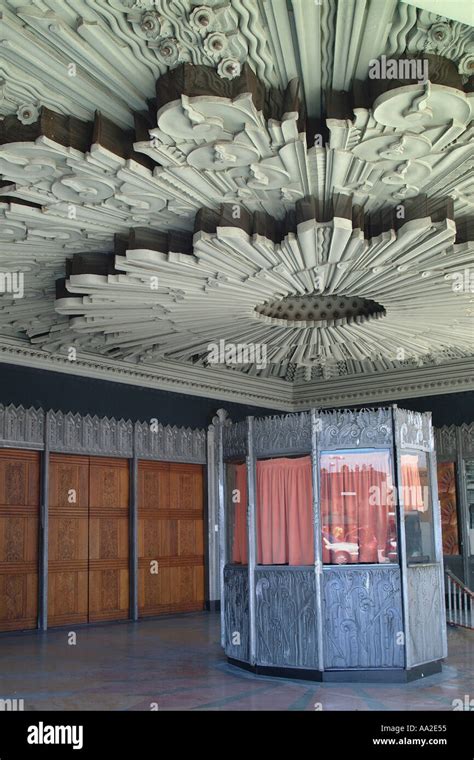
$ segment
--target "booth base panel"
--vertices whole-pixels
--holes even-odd
[[[304,669],[255,665],[228,657],[227,659],[229,664],[259,675],[274,677],[323,682],[348,682],[371,683],[406,683],[433,675],[441,672],[442,665],[440,660],[421,665],[408,670],[402,669],[374,669],[362,670],[358,669],[348,670],[328,670],[324,671]]]

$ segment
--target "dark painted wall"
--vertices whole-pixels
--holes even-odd
[[[217,399],[198,397],[129,385],[10,365],[0,364],[0,403],[38,407],[135,420],[146,420],[156,417],[161,423],[203,428],[207,426],[218,408],[225,407],[233,420],[241,419],[250,413],[259,416],[280,412],[274,410],[237,404]],[[438,426],[474,421],[474,392],[464,392],[456,394],[433,396],[414,399],[394,399],[390,402],[409,409],[421,411],[432,411],[434,424]],[[340,405],[344,405],[343,398]]]

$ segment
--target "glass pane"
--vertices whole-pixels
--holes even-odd
[[[413,454],[402,454],[400,458],[404,507],[405,511],[405,527],[407,560],[409,564],[435,561],[434,546],[432,505],[429,485],[428,456],[425,452]]]
[[[438,462],[437,467],[438,493],[440,502],[443,550],[443,555],[456,555],[460,554],[459,545],[456,483],[455,466],[455,462]]]
[[[322,530],[323,562],[327,564],[370,563],[380,563],[397,562],[397,539],[395,505],[389,451],[360,450],[356,451],[338,451],[322,454],[320,462],[320,487]]]
[[[469,535],[469,553],[474,556],[474,460],[469,460],[465,462],[466,481],[467,501]]]
[[[237,564],[247,564],[248,560],[247,517],[247,472],[245,463],[236,464],[230,463],[225,465],[226,477],[225,492],[226,496],[227,546],[227,555],[230,563]]]
[[[267,565],[310,565],[314,563],[313,499],[312,478],[312,465],[310,456],[294,458],[280,458],[258,461],[256,470],[257,480],[257,563]]]

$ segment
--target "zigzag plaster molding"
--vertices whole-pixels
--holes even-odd
[[[90,355],[79,355],[75,362],[69,361],[66,356],[55,355],[34,349],[24,340],[3,338],[0,342],[0,363],[32,367],[79,376],[89,377],[143,387],[182,392],[190,395],[238,402],[281,411],[300,411],[314,407],[329,408],[342,405],[374,402],[381,403],[400,398],[404,399],[474,390],[474,363],[472,359],[456,360],[446,365],[413,369],[394,370],[367,376],[359,376],[315,383],[306,383],[301,386],[291,385],[284,381],[270,378],[261,379],[239,373],[231,373],[191,366],[175,362],[164,362],[157,366],[131,367],[127,362],[109,361]]]

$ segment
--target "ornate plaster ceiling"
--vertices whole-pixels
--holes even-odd
[[[473,30],[466,25],[394,0],[351,0],[314,3],[303,0],[210,0],[203,4],[189,0],[65,0],[60,4],[52,0],[1,0],[0,51],[0,271],[24,273],[24,298],[6,292],[0,298],[0,325],[10,361],[12,341],[30,345],[33,364],[40,356],[63,357],[72,346],[84,360],[94,356],[132,368],[137,362],[159,372],[170,361],[182,373],[199,371],[206,388],[223,373],[232,389],[241,373],[267,384],[269,378],[288,381],[282,395],[303,384],[389,374],[436,366],[440,372],[474,355],[473,294],[468,277],[462,288],[452,282],[473,265],[472,214],[474,199],[472,125]],[[429,62],[429,82],[402,78],[374,82],[367,77],[370,64],[381,57]],[[268,361],[214,367],[207,354],[210,342],[264,344]],[[307,310],[301,319],[289,319],[288,307]],[[66,278],[66,287],[55,299],[55,280]]]

